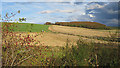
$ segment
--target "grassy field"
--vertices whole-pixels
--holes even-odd
[[[36,24],[26,23],[19,23],[15,25],[18,26],[13,28],[15,32],[41,32],[43,30],[47,32],[50,31],[48,29],[49,25]]]
[[[50,25],[33,24],[27,23],[29,24],[21,23],[18,24],[14,24],[18,27],[13,27],[14,31],[13,34],[17,35],[11,39],[11,35],[8,34],[3,40],[3,62],[4,62],[3,65],[11,65],[12,62],[14,66],[15,65],[18,63],[19,63],[17,66],[58,66],[98,66],[96,65],[103,66],[112,66],[119,65],[118,57],[115,55],[118,55],[117,51],[118,47],[118,42],[113,40],[112,41],[102,39],[105,37],[109,37],[113,39],[116,38],[118,38],[118,34],[114,33],[116,32],[116,29],[110,30],[102,30],[90,29],[79,27],[70,27],[66,26]],[[10,41],[8,40],[12,40],[14,41],[10,42],[14,44],[10,44],[9,43]],[[96,36],[97,37],[101,37],[101,39],[96,39]],[[7,58],[8,59],[11,60],[6,62],[5,62]],[[25,52],[21,53],[21,50],[23,51],[25,50]],[[14,56],[12,52],[16,52],[14,53],[16,56]],[[111,35],[109,32],[109,31],[113,33]],[[29,55],[32,55],[33,55],[36,54],[38,55],[32,56]],[[42,32],[43,29],[46,32]],[[32,41],[31,43],[31,39],[35,39]],[[13,50],[8,48],[12,48],[13,46]],[[25,58],[29,57],[29,56],[31,57],[27,59]],[[7,56],[8,51],[10,52]],[[91,38],[91,37],[95,37],[95,38]],[[15,38],[17,40],[14,40]],[[9,54],[9,59],[8,57]],[[29,38],[28,36],[29,34]],[[9,44],[9,46],[7,45]],[[14,60],[14,64],[13,62]],[[22,45],[22,48],[21,47]],[[13,51],[14,50],[16,51]],[[17,60],[16,58],[17,57]]]

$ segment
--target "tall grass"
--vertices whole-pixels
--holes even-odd
[[[89,66],[88,59],[89,61],[89,58],[94,51],[94,46],[89,43],[86,43],[80,39],[77,41],[77,45],[72,45],[72,46],[67,43],[66,42],[66,46],[65,47],[61,47],[60,50],[62,50],[63,54],[63,55],[60,59],[59,57],[53,58],[51,59],[55,59],[51,61],[53,62],[52,65],[57,66],[55,65],[59,66],[63,65],[61,66]]]
[[[72,46],[69,44],[67,42],[65,47],[61,47],[60,49],[62,50],[63,54],[64,55],[60,58],[61,57],[56,57],[52,58],[53,60],[52,59],[52,64],[50,65],[57,66],[55,65],[60,66],[90,66],[97,67],[102,66],[115,67],[120,65],[120,48],[119,44],[117,47],[116,45],[118,44],[111,44],[111,41],[106,44],[106,45],[98,43],[96,44],[93,42],[87,42],[83,40],[82,39],[81,37],[77,42],[77,45],[72,45]]]

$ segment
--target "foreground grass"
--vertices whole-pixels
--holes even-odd
[[[30,50],[31,51],[27,53],[27,52],[19,54],[18,53],[18,58],[15,62],[19,61],[20,55],[22,59],[23,58],[25,58],[23,57],[28,56],[31,54],[39,54],[37,55],[32,57],[17,65],[18,66],[119,66],[120,62],[119,58],[120,58],[119,52],[120,46],[112,45],[111,43],[105,44],[107,45],[101,44],[96,44],[93,42],[87,42],[83,41],[81,38],[77,41],[77,45],[71,45],[67,43],[69,42],[66,42],[66,46],[64,47],[59,47],[43,46],[39,46],[39,48],[35,46],[29,48]],[[4,55],[3,59],[5,59],[7,54],[4,47],[3,48],[3,57]],[[112,47],[115,46],[117,47]],[[10,52],[11,54],[11,51]]]
[[[51,57],[52,58],[60,57],[58,58],[63,57],[64,53],[61,51],[56,50],[56,48],[56,47],[47,46],[47,48],[43,48],[41,51],[41,52],[38,56],[32,57],[29,59],[18,65],[21,66],[49,66],[51,61]],[[37,50],[35,50],[35,53],[39,53],[39,51]],[[57,47],[58,50],[60,48],[58,47]]]

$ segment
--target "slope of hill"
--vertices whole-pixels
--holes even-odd
[[[70,26],[75,27],[82,27],[92,29],[108,29],[106,30],[111,29],[105,25],[100,23],[94,22],[82,21],[84,22],[56,22],[55,25]]]

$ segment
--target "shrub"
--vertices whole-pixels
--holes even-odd
[[[25,36],[20,34],[18,35],[16,32],[15,33],[13,28],[16,27],[17,29],[17,25],[16,24],[18,23],[14,23],[2,22],[2,44],[3,42],[2,47],[2,65],[5,66],[17,66],[29,59],[32,58],[37,57],[43,55],[41,56],[45,56],[40,53],[44,50],[46,50],[46,48],[42,46],[37,46],[35,45],[39,43],[39,41],[35,41],[33,38],[38,36],[39,34],[36,35],[32,37],[29,33],[26,35]],[[7,19],[8,19],[12,17],[15,17],[13,16],[17,14],[10,13],[13,15],[9,16],[8,17],[8,12],[5,17]],[[17,12],[20,13],[20,11]],[[34,60],[36,59],[31,60],[33,61]],[[32,24],[31,26],[33,26]],[[32,63],[34,62],[30,62]],[[34,44],[31,44],[32,43]]]
[[[46,22],[45,25],[52,25],[52,23],[50,22]]]

